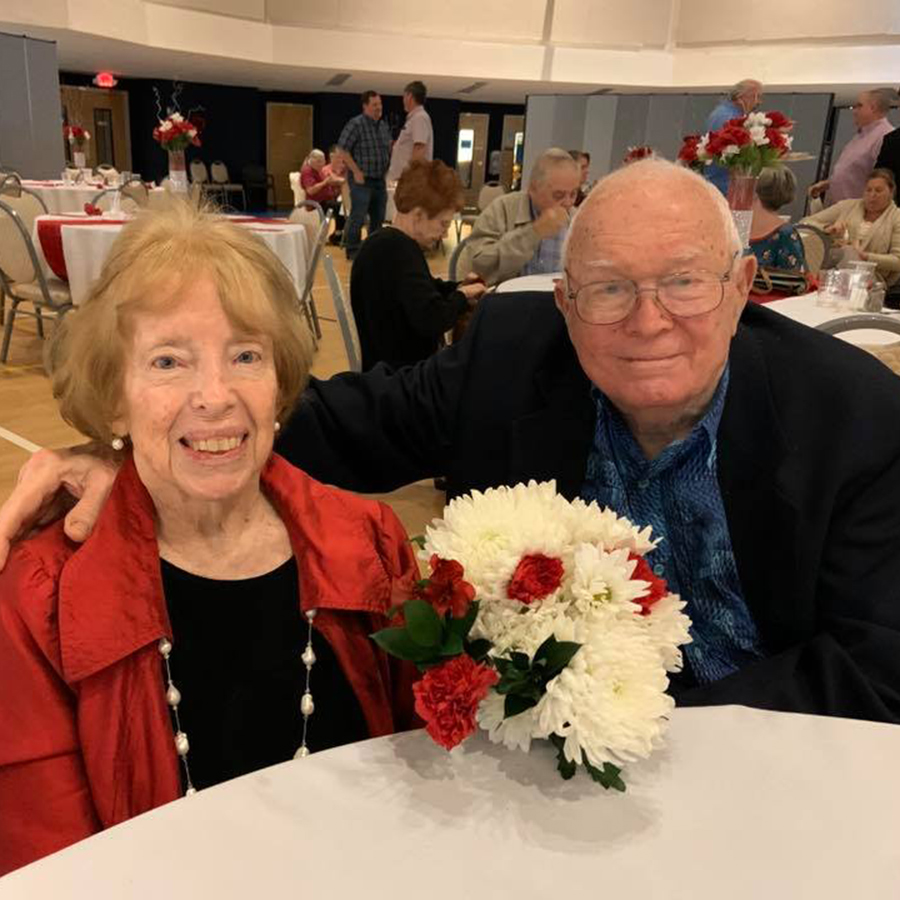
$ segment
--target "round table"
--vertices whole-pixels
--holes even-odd
[[[110,900],[301,897],[454,900],[480,898],[612,897],[616,900],[715,900],[895,898],[900,870],[900,726],[727,707],[675,710],[667,744],[652,759],[627,769],[627,793],[607,793],[581,773],[569,782],[561,781],[546,745],[522,755],[490,744],[480,734],[448,755],[419,731],[360,743],[260,771],[159,808],[1,878],[1,900]]]
[[[24,180],[23,185],[36,193],[44,203],[49,213],[68,213],[83,212],[85,203],[93,202],[94,198],[106,187],[102,181],[88,185],[84,184],[74,185],[66,184],[62,181],[40,181]]]
[[[859,310],[819,306],[817,299],[817,292],[784,299],[765,304],[767,309],[776,311],[794,320],[813,327],[841,318],[860,314]],[[891,344],[900,341],[900,334],[884,330],[868,329],[839,332],[836,336],[853,344],[864,345]],[[896,311],[886,310],[885,314],[890,315],[900,321],[900,315]]]
[[[553,291],[555,281],[563,277],[563,272],[556,273],[522,276],[502,282],[495,288],[497,293],[536,291]]]
[[[35,221],[33,239],[35,246],[44,257],[45,272],[68,281],[74,307],[85,300],[126,220],[120,215],[106,214],[96,217],[72,214],[68,216],[39,216]],[[304,226],[283,220],[261,219],[245,216],[228,217],[236,223],[248,228],[268,245],[287,268],[301,297],[304,289],[309,255],[309,242]]]

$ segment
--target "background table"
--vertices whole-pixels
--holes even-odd
[[[627,772],[627,793],[607,793],[581,773],[570,782],[561,781],[545,746],[527,755],[495,747],[479,736],[448,755],[419,732],[364,742],[264,770],[164,806],[0,879],[0,900],[124,900],[177,900],[296,897],[437,900],[578,897],[624,900],[758,900],[762,898],[826,900],[897,900],[900,869],[900,726],[721,707],[675,710],[667,747]]]
[[[563,272],[546,274],[521,276],[500,283],[496,288],[497,293],[535,291],[554,291],[554,280],[561,279]]]
[[[124,224],[122,216],[86,217],[73,215],[69,217],[40,216],[36,219],[33,239],[36,247],[43,253],[40,234],[43,223],[59,228],[67,277],[73,303],[76,307],[85,300]],[[273,251],[287,268],[300,295],[304,289],[309,253],[307,233],[302,225],[276,220],[259,220],[236,215],[233,220],[259,236]],[[45,257],[44,262],[49,275],[54,270]]]
[[[860,314],[859,310],[842,309],[819,306],[817,302],[817,293],[808,294],[776,301],[766,304],[767,308],[773,310],[812,327],[840,318]],[[889,331],[870,329],[862,329],[842,332],[836,336],[851,343],[868,345],[881,344],[888,344],[900,341],[900,335]],[[896,312],[888,311],[888,314],[897,315]]]
[[[24,180],[23,186],[30,188],[42,199],[49,213],[68,213],[83,212],[85,203],[92,202],[99,192],[105,188],[105,184],[101,181],[90,184],[68,185],[61,181],[38,181]]]

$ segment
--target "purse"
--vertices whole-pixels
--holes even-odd
[[[765,295],[776,293],[786,296],[796,296],[810,292],[811,287],[808,275],[801,271],[760,266],[757,270],[753,283],[752,292],[756,294]]]

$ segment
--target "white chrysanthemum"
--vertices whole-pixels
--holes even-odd
[[[529,751],[532,740],[538,737],[535,733],[536,720],[535,711],[537,707],[505,720],[504,715],[505,698],[492,690],[479,706],[476,716],[479,726],[488,732],[489,739],[494,743],[501,743],[511,750]]]
[[[569,528],[573,542],[594,544],[605,550],[627,548],[641,555],[645,554],[655,547],[659,541],[651,539],[652,530],[650,526],[640,529],[631,523],[627,518],[618,516],[613,510],[599,507],[596,502],[586,503],[578,497],[568,505]]]
[[[682,612],[686,605],[677,594],[668,594],[652,606],[650,615],[639,617],[642,624],[659,650],[663,666],[669,672],[681,671],[683,663],[680,646],[692,642],[689,631],[691,624],[690,618]]]
[[[170,118],[172,122],[180,123],[180,122],[184,121],[183,117],[180,113],[176,112],[171,114],[169,118]]]
[[[648,591],[647,582],[632,580],[631,576],[637,563],[629,558],[629,549],[606,552],[591,544],[582,544],[574,552],[574,571],[570,589],[572,597],[573,612],[582,615],[593,613],[633,616],[639,608],[634,602]]]
[[[510,579],[523,556],[538,553],[561,559],[566,569],[571,547],[571,538],[567,525],[568,500],[556,493],[554,482],[538,484],[532,481],[528,485],[520,484],[513,488],[501,487],[454,499],[445,510],[443,519],[434,521],[426,530],[425,559],[435,553],[442,558],[459,560],[464,566],[466,580],[475,586],[480,599],[487,601],[505,600]]]
[[[722,158],[726,160],[730,157],[736,155],[740,152],[740,148],[736,144],[732,144],[726,146],[721,152]]]
[[[606,762],[619,764],[648,756],[659,743],[667,725],[667,717],[675,706],[667,693],[668,679],[660,663],[658,650],[638,623],[620,623],[614,634],[599,637],[584,644],[564,671],[550,683],[539,707],[538,726],[541,734],[555,733],[565,738],[565,755],[571,761],[581,762],[581,750],[593,765],[600,766]]]

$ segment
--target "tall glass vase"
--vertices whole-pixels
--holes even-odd
[[[188,189],[188,185],[185,154],[185,150],[172,150],[168,152],[168,161],[169,177],[173,191],[181,193],[187,193]]]
[[[730,170],[727,199],[743,248],[748,250],[753,214],[753,208],[756,191],[757,177],[737,170]]]
[[[73,162],[75,168],[82,169],[86,167],[86,155],[83,149],[81,150],[73,150],[72,154]]]

